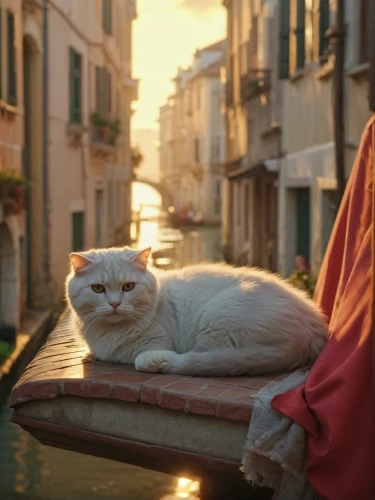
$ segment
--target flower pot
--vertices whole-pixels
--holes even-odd
[[[14,184],[7,182],[0,182],[0,200],[8,198],[12,196],[12,191],[14,187]]]
[[[15,199],[21,209],[23,209],[25,205],[25,187],[21,185],[16,185],[13,187],[13,191],[12,195],[14,199]]]
[[[99,130],[99,135],[100,141],[107,144],[108,142],[109,144],[110,134],[110,130],[107,128],[109,127],[101,127]]]

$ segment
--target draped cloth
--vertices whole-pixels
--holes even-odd
[[[274,396],[271,406],[304,428],[307,433],[307,451],[306,474],[309,481],[322,500],[366,500],[375,499],[375,414],[373,377],[374,363],[374,321],[373,314],[374,292],[373,280],[374,272],[374,235],[373,193],[375,130],[375,114],[365,128],[354,166],[349,179],[320,272],[314,298],[326,314],[330,333],[327,345],[310,371],[305,383],[292,391]]]

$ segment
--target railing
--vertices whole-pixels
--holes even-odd
[[[246,101],[251,99],[257,96],[270,89],[271,85],[271,74],[270,70],[266,69],[250,69],[247,74],[243,75],[241,78],[241,100]]]

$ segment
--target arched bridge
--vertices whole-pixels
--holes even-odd
[[[137,177],[132,181],[135,182],[140,183],[148,185],[153,188],[160,194],[162,202],[162,206],[163,210],[167,211],[169,207],[173,204],[173,201],[171,193],[164,187],[159,183],[141,177]]]

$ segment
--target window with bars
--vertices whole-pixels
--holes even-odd
[[[70,82],[70,122],[80,124],[82,123],[82,56],[74,48],[70,47],[70,76],[69,74]]]
[[[112,0],[102,0],[102,25],[105,33],[108,34],[112,34]]]
[[[17,102],[17,95],[16,64],[15,36],[15,22],[14,13],[9,10],[7,12],[7,64],[8,68],[7,77],[8,90],[7,94],[7,101],[11,106],[16,106]]]

